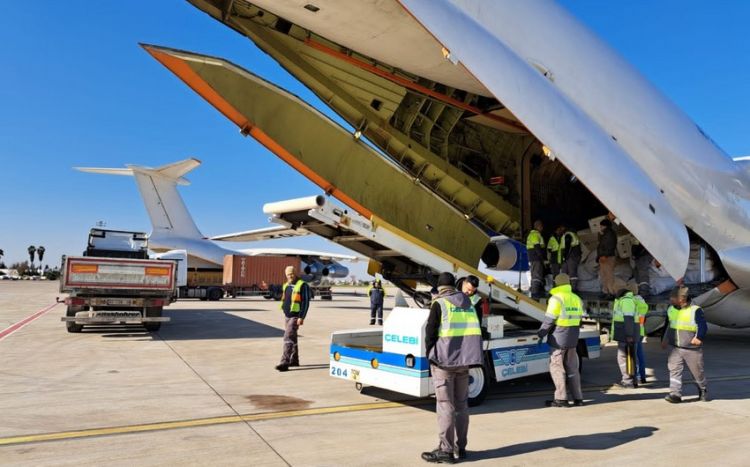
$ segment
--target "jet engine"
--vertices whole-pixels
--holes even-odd
[[[348,268],[338,263],[326,264],[322,271],[322,275],[326,277],[333,278],[342,278],[346,277],[349,273]]]
[[[482,262],[490,269],[501,271],[524,271],[528,270],[528,255],[525,246],[519,242],[506,236],[497,236],[491,238],[490,242],[486,247],[481,257]]]

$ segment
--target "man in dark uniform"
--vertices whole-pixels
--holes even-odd
[[[541,220],[534,221],[534,228],[529,232],[526,243],[531,277],[530,284],[530,292],[533,299],[541,299],[544,295],[544,262],[546,258],[546,254],[545,243],[542,234],[544,225]]]
[[[377,325],[383,325],[383,308],[385,292],[383,288],[380,280],[375,280],[372,285],[368,290],[368,295],[370,299],[371,312],[370,321],[370,325],[375,325],[377,316]]]
[[[287,281],[283,289],[281,308],[285,316],[285,331],[283,341],[283,352],[280,363],[274,368],[280,371],[286,371],[291,367],[299,367],[298,336],[298,327],[302,326],[308,310],[310,301],[310,290],[308,284],[298,277],[294,266],[289,266],[284,269]]]

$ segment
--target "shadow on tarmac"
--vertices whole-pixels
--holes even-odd
[[[167,341],[215,339],[281,338],[284,334],[284,330],[229,313],[225,310],[219,311],[191,310],[171,310],[164,315],[172,317],[172,321],[163,324],[159,332],[159,339]],[[137,340],[154,340],[153,336],[142,327],[137,325],[127,326],[119,326],[108,325],[104,326],[85,326],[82,333],[99,334],[104,338],[141,338]]]
[[[639,426],[615,432],[600,433],[585,435],[577,435],[546,440],[523,443],[483,451],[469,452],[468,462],[481,460],[502,458],[525,454],[559,447],[572,450],[606,450],[640,439],[650,437],[659,428],[648,426]]]
[[[195,310],[170,310],[164,315],[172,317],[172,321],[162,325],[159,335],[162,340],[168,341],[214,339],[278,338],[284,336],[284,330],[229,313],[225,310],[217,311]]]

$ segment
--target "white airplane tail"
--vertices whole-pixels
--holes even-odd
[[[189,158],[181,161],[155,168],[132,165],[128,165],[124,168],[87,168],[77,167],[76,169],[83,172],[116,175],[134,176],[141,196],[151,220],[153,230],[150,237],[160,237],[165,236],[192,239],[203,239],[204,237],[196,225],[176,187],[177,183],[184,186],[191,183],[182,176],[201,165],[201,161],[194,158]]]

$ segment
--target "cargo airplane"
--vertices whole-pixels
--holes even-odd
[[[231,250],[218,245],[213,241],[224,241],[243,242],[278,239],[310,234],[303,229],[296,229],[280,226],[234,233],[207,238],[200,232],[177,189],[177,185],[187,185],[191,182],[182,177],[200,165],[201,161],[191,158],[156,168],[128,165],[124,168],[90,168],[78,167],[79,171],[93,173],[130,176],[134,177],[152,224],[152,230],[149,236],[149,249],[157,253],[161,253],[172,250],[186,250],[188,255],[188,267],[192,270],[213,270],[223,267],[224,256],[238,254],[252,256],[279,256],[300,257],[303,263],[301,274],[304,279],[314,284],[318,283],[324,278],[342,278],[348,276],[349,270],[339,261],[358,261],[357,256],[290,248],[258,248]]]
[[[519,243],[492,240],[500,235],[521,240],[535,217],[581,229],[589,219],[611,211],[675,280],[683,278],[695,247],[714,259],[721,273],[695,286],[709,321],[727,327],[750,327],[750,178],[746,161],[732,160],[707,134],[613,50],[553,0],[251,0],[189,0],[198,9],[249,39],[310,89],[353,127],[350,132],[299,98],[225,59],[144,44],[147,51],[236,125],[321,188],[373,222],[431,247],[455,264],[476,267],[480,261],[501,270]],[[410,274],[384,258],[379,264],[393,279]]]

